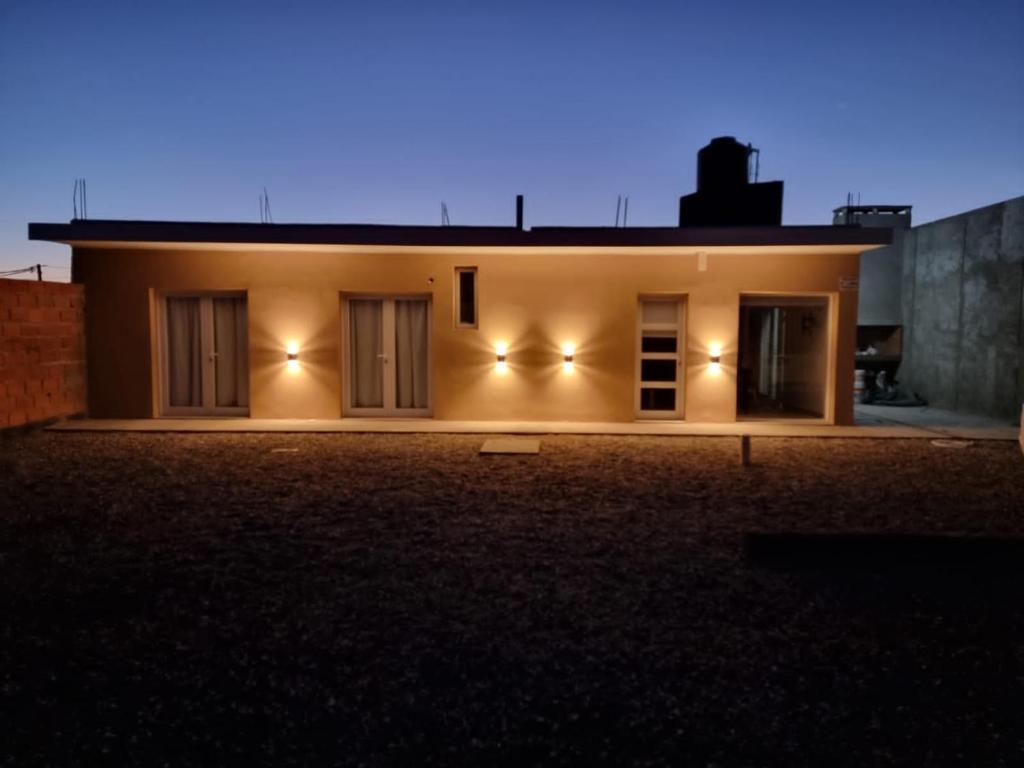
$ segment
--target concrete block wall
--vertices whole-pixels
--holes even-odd
[[[85,408],[85,391],[84,290],[82,285],[26,280],[0,279],[0,430],[83,412]]]
[[[902,307],[904,331],[904,357],[899,376],[903,389],[919,393],[933,406],[1016,421],[1024,401],[1024,196],[913,228],[902,239]]]

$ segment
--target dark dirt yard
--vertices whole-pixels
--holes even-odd
[[[749,531],[1024,533],[1024,459],[1016,443],[977,443],[961,449],[934,447],[929,441],[753,439],[754,467],[740,468],[736,438],[543,437],[540,456],[477,456],[483,436],[86,434],[33,432],[0,439],[0,765],[730,766],[1021,765],[1024,745],[1024,570],[917,568],[768,569],[743,559],[742,533]]]

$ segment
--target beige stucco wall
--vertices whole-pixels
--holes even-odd
[[[149,417],[159,415],[156,300],[165,291],[234,290],[247,292],[250,323],[251,417],[334,418],[342,417],[342,296],[351,293],[411,294],[432,296],[432,415],[439,419],[632,421],[635,417],[637,302],[640,295],[675,294],[686,297],[685,419],[692,421],[733,421],[736,416],[736,362],[740,293],[822,293],[832,297],[830,385],[827,399],[836,424],[852,423],[852,387],[857,293],[839,291],[840,278],[859,274],[856,247],[707,248],[708,270],[699,272],[696,249],[537,249],[423,248],[419,249],[208,246],[127,247],[107,245],[74,248],[73,279],[86,285],[89,412],[93,417]],[[455,328],[453,313],[453,269],[458,266],[478,267],[479,328]],[[300,346],[300,371],[286,372],[285,344],[294,339]],[[507,374],[495,373],[494,345],[500,340],[509,343]],[[708,368],[708,347],[716,343],[723,347],[722,370],[716,377]],[[574,371],[563,372],[560,348],[566,341],[577,345]]]

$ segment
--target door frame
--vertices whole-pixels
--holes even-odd
[[[433,393],[432,389],[433,373],[433,295],[429,293],[359,293],[341,293],[341,318],[342,416],[389,418],[432,418]],[[400,409],[394,406],[395,388],[394,364],[384,369],[383,380],[384,405],[379,408],[356,407],[351,405],[351,361],[350,310],[349,303],[354,300],[382,300],[382,337],[384,345],[384,354],[394,357],[395,345],[394,302],[401,300],[423,300],[427,302],[426,325],[427,361],[427,407]]]
[[[838,362],[839,306],[838,296],[835,292],[823,291],[756,291],[744,290],[739,292],[737,304],[737,322],[740,314],[739,310],[744,297],[767,298],[777,297],[785,299],[797,298],[825,299],[827,306],[826,315],[828,324],[827,335],[827,351],[823,416],[802,418],[786,417],[775,419],[769,417],[741,415],[738,408],[738,389],[736,418],[736,422],[755,421],[770,421],[776,423],[782,423],[812,425],[834,425],[836,404],[835,395],[836,369]],[[737,354],[741,353],[738,345],[742,343],[741,334],[742,329],[737,327]],[[737,389],[740,383],[737,377]]]
[[[249,308],[247,291],[241,290],[213,291],[209,290],[183,291],[162,291],[157,297],[157,336],[159,371],[157,382],[159,393],[160,417],[190,417],[249,416],[252,401],[251,378],[251,350],[249,344]],[[203,406],[170,406],[168,376],[169,370],[167,334],[167,298],[195,298],[199,300],[200,334],[200,354],[202,365],[201,381]],[[213,298],[244,298],[246,302],[246,337],[244,341],[246,353],[246,381],[249,391],[249,407],[219,407],[215,405],[216,397],[215,363],[212,357],[214,343]]]
[[[656,420],[669,420],[676,421],[685,419],[685,393],[687,338],[687,324],[688,298],[687,294],[673,293],[642,293],[637,296],[634,311],[635,315],[634,352],[635,358],[633,387],[634,393],[634,413],[636,419],[645,421]],[[675,330],[677,334],[677,341],[675,357],[677,362],[677,377],[675,382],[676,400],[676,408],[672,411],[650,411],[641,409],[641,388],[642,362],[645,353],[642,353],[643,330]],[[642,306],[645,301],[668,301],[673,299],[679,306],[676,324],[645,324],[642,320]],[[672,353],[647,353],[649,359],[672,359]],[[672,389],[672,387],[655,386],[654,388]]]

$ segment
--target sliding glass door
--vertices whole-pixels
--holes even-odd
[[[249,415],[249,397],[247,317],[246,296],[237,294],[205,295],[173,295],[164,297],[161,303],[161,398],[163,415]]]
[[[392,416],[430,416],[429,383],[429,349],[430,301],[426,298],[356,297],[347,300],[348,343],[347,388],[346,412],[353,415]]]

